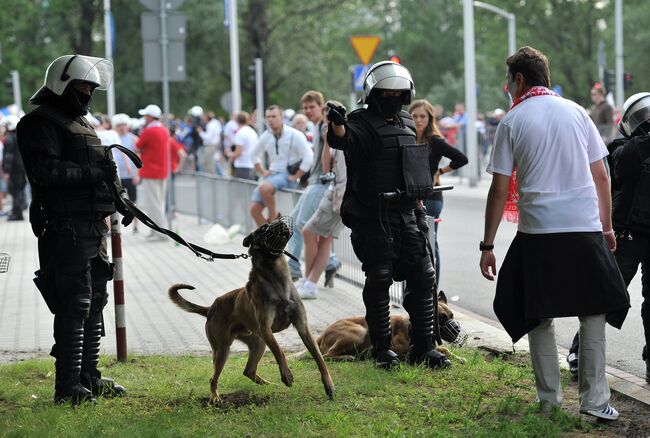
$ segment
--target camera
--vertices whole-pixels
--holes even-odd
[[[326,184],[329,183],[335,179],[335,175],[333,172],[330,172],[323,174],[319,177],[320,181],[322,184]]]

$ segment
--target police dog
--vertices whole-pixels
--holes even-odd
[[[284,354],[272,333],[283,331],[291,324],[296,328],[304,344],[318,365],[325,391],[329,399],[333,398],[334,386],[321,353],[309,329],[305,308],[291,280],[287,262],[284,256],[284,248],[292,234],[292,218],[279,218],[268,224],[263,225],[243,239],[243,246],[248,247],[252,265],[248,281],[244,287],[229,292],[217,298],[209,308],[191,303],[179,295],[179,289],[195,289],[189,285],[177,284],[170,287],[168,293],[171,300],[185,311],[202,315],[207,318],[205,329],[213,354],[213,375],[210,381],[211,390],[210,403],[217,403],[221,401],[218,389],[218,380],[228,357],[231,345],[236,338],[246,344],[249,351],[248,360],[243,374],[257,384],[268,384],[257,373],[257,367],[267,345],[273,354],[279,367],[282,382],[287,386],[292,386],[293,377]]]
[[[317,340],[318,345],[325,358],[336,360],[354,360],[367,358],[370,354],[371,344],[367,323],[364,316],[359,316],[341,319],[328,326]],[[440,291],[438,295],[438,320],[443,340],[460,346],[467,340],[467,334],[453,318],[453,313],[449,307],[444,292]],[[409,348],[410,341],[409,330],[409,315],[391,315],[390,320],[392,335],[392,349],[402,361],[406,358]],[[436,346],[437,350],[449,358],[464,363],[465,359],[457,356],[444,347]]]

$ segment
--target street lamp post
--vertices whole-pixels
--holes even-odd
[[[466,151],[469,158],[468,169],[470,187],[476,186],[479,179],[479,154],[477,140],[476,122],[477,116],[476,79],[474,31],[474,7],[486,9],[503,17],[508,20],[508,54],[512,55],[516,50],[516,32],[515,15],[492,5],[479,1],[463,0],[464,38],[465,89],[466,125]]]
[[[113,35],[112,33],[113,29],[111,22],[111,4],[110,0],[104,0],[104,10],[105,46],[105,57],[111,62],[113,62],[113,52],[114,48],[112,47]],[[115,113],[115,92],[114,85],[115,83],[114,76],[107,90],[107,116],[112,117]]]
[[[228,0],[228,14],[229,32],[230,52],[231,76],[232,112],[236,113],[241,111],[241,90],[240,77],[239,54],[238,25],[237,0]]]
[[[615,67],[616,81],[616,106],[620,109],[622,109],[624,101],[624,95],[623,72],[624,68],[623,35],[623,19],[622,4],[623,0],[616,0],[615,5],[615,47],[616,63]]]
[[[474,33],[474,20],[472,0],[464,0],[463,4],[464,20],[464,53],[465,75],[465,102],[467,118],[466,119],[466,151],[469,158],[468,168],[470,188],[476,186],[478,182],[478,150],[476,125],[477,111],[476,86],[475,56]]]
[[[515,15],[493,5],[489,4],[479,1],[473,1],[473,6],[488,10],[507,19],[508,21],[508,55],[512,55],[516,50],[516,20]]]

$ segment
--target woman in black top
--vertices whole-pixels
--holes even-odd
[[[440,185],[440,175],[459,168],[467,164],[468,158],[460,151],[446,142],[437,127],[433,106],[424,98],[413,102],[408,110],[416,125],[417,143],[427,143],[429,147],[429,164],[434,186]],[[441,213],[443,205],[443,195],[439,191],[423,201],[428,215],[438,219]],[[435,245],[435,269],[438,285],[440,280],[440,259],[437,238],[438,223],[436,222],[430,233],[429,239]],[[440,161],[443,156],[450,159],[450,163],[446,166],[439,168]]]

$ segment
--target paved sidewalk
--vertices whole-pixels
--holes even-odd
[[[150,231],[141,225],[139,233],[134,233],[131,227],[123,230],[124,277],[126,292],[126,311],[128,350],[130,354],[210,354],[210,349],[204,334],[204,318],[198,315],[186,313],[170,302],[167,296],[167,288],[174,283],[185,283],[195,286],[196,290],[182,292],[186,298],[196,303],[208,305],[219,295],[244,285],[251,265],[248,260],[218,260],[210,263],[196,257],[190,251],[170,240],[150,241],[145,238]],[[36,241],[27,222],[2,222],[0,224],[0,251],[12,254],[8,273],[0,274],[0,364],[31,357],[47,356],[53,342],[52,333],[53,318],[32,282],[33,273],[38,265]],[[335,320],[345,317],[365,314],[360,289],[340,279],[336,279],[334,289],[320,288],[319,299],[304,301],[312,330],[317,335]],[[512,351],[513,345],[499,324],[451,304],[456,318],[469,334],[468,345],[500,351]],[[174,223],[174,229],[186,239],[221,253],[242,253],[245,249],[241,244],[243,236],[238,236],[231,242],[218,246],[205,245],[203,237],[210,228],[210,224],[200,224],[196,218],[180,215]],[[613,389],[650,405],[650,386],[641,379],[608,366],[610,383]],[[107,334],[102,343],[102,354],[115,354],[114,308],[112,295],[104,314],[107,324]],[[279,342],[286,351],[300,351],[303,347],[296,330],[292,328],[276,335]],[[528,342],[524,339],[513,346],[517,351],[528,350]],[[245,351],[245,346],[237,342],[232,351]],[[392,312],[404,312],[401,308],[395,307]],[[112,282],[108,290],[112,292]]]

